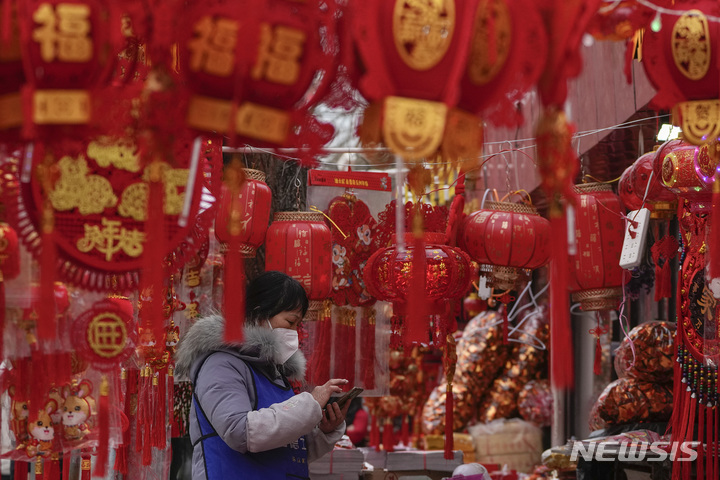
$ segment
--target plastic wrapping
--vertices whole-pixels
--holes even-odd
[[[540,463],[542,451],[542,433],[540,429],[530,423],[520,419],[503,420],[494,421],[486,424],[480,423],[468,428],[475,444],[476,452],[476,461],[482,464],[497,464],[524,473],[530,473],[536,465]]]
[[[518,394],[518,410],[521,417],[527,421],[539,427],[551,426],[553,411],[553,398],[549,380],[534,380],[527,383]]]
[[[674,346],[676,327],[674,323],[662,321],[650,321],[633,328],[616,350],[614,363],[616,372],[619,378],[629,377],[648,382],[657,382],[662,383],[671,382],[673,378],[673,364],[675,352]],[[635,356],[633,365],[633,346]]]
[[[511,418],[518,415],[518,395],[526,384],[546,374],[547,350],[543,347],[549,343],[549,326],[546,308],[535,309],[525,314],[521,332],[515,342],[510,343],[513,348],[503,372],[493,383],[483,400],[479,405],[477,419],[481,422],[485,423],[502,418]]]
[[[598,418],[604,421],[605,425],[611,425],[631,423],[660,422],[669,421],[673,408],[672,385],[668,386],[663,384],[641,382],[631,378],[621,378],[608,385],[599,398],[591,412],[591,428],[596,429],[603,426]]]

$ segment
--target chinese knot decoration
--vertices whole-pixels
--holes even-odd
[[[308,318],[315,319],[322,306],[322,301],[330,294],[332,274],[331,232],[325,223],[323,213],[307,212],[275,212],[273,224],[268,228],[266,243],[266,271],[274,270],[283,272],[299,281],[305,289],[310,301]]]
[[[617,307],[622,296],[623,271],[618,262],[623,244],[625,225],[619,197],[614,194],[610,185],[597,183],[575,185],[578,196],[576,215],[576,230],[577,252],[570,262],[570,288],[573,300],[580,302],[582,309],[586,311],[613,309]]]

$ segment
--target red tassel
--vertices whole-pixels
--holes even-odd
[[[156,405],[153,440],[153,446],[163,451],[166,447],[167,441],[167,421],[166,414],[167,404],[166,389],[167,377],[163,372],[159,372],[157,378],[158,382],[157,389]]]
[[[384,424],[383,429],[383,441],[382,439],[383,449],[387,452],[393,452],[395,442],[394,437],[393,424],[391,419],[387,419]]]
[[[602,347],[599,336],[596,338],[595,351],[594,366],[593,370],[595,375],[601,375],[602,371]]]
[[[171,417],[171,438],[180,437],[180,428],[175,413],[174,390],[174,366],[169,364],[168,371],[168,412]]]
[[[363,377],[363,385],[366,390],[371,390],[375,388],[375,312],[370,306],[363,309],[362,330],[361,330],[363,349],[362,347],[363,363],[362,367]]]
[[[502,327],[503,341],[503,345],[509,345],[509,328],[508,309],[506,304],[503,304],[502,309]]]
[[[697,405],[698,401],[694,398],[690,398],[690,411],[688,421],[689,421],[688,428],[685,438],[685,441],[690,442],[694,441],[694,427],[697,420],[696,413]],[[683,474],[682,478],[687,479],[691,478],[692,466],[693,462],[685,461],[687,462],[683,462]]]
[[[708,245],[720,245],[720,174],[716,174],[714,183],[713,184],[712,207],[712,215],[710,227],[710,238],[708,241]],[[720,278],[720,253],[715,249],[710,249],[709,252],[710,257],[709,262],[709,274],[711,279]]]
[[[148,207],[146,226],[146,237],[144,257],[145,261],[142,276],[142,292],[149,297],[148,301],[144,304],[141,312],[145,326],[152,329],[156,341],[160,342],[164,335],[165,321],[163,309],[163,281],[164,275],[163,264],[166,243],[164,223],[164,190],[162,164],[159,160],[154,160],[148,167],[150,179],[149,184]]]
[[[377,416],[373,415],[371,417],[371,427],[369,437],[369,445],[376,448],[376,450],[379,450],[380,442],[380,437],[379,424]]]
[[[67,452],[69,453],[64,454],[63,461],[62,476],[62,480],[71,480],[70,475],[70,469],[72,461],[72,456],[71,452]]]
[[[81,462],[81,475],[80,480],[91,480],[91,459],[89,455],[83,455]]]
[[[350,309],[348,319],[347,325],[345,325],[346,335],[346,341],[345,345],[347,346],[345,357],[346,369],[346,374],[343,378],[348,379],[348,385],[355,385],[355,373],[357,360],[356,357],[356,327],[357,323],[356,319],[357,313],[354,309]]]
[[[570,307],[568,297],[568,278],[569,266],[567,236],[567,226],[565,214],[551,214],[551,225],[555,240],[552,243],[552,256],[550,277],[554,280],[550,283],[551,327],[551,379],[554,386],[561,389],[572,388],[574,384],[573,355],[569,314]]]
[[[29,463],[21,461],[14,461],[14,480],[27,480],[29,471]]]
[[[404,335],[404,341],[407,346],[416,343],[428,343],[428,309],[426,297],[426,263],[424,238],[421,231],[415,233],[412,251],[412,270],[410,284],[408,291],[407,297],[410,301],[407,302],[407,312]],[[416,217],[416,222],[420,221]]]
[[[321,317],[315,325],[316,330],[314,347],[312,352],[309,378],[312,385],[322,385],[330,379],[330,357],[332,342],[332,337],[331,304],[328,299],[324,304]]]
[[[402,415],[401,426],[401,441],[404,446],[409,446],[410,444],[409,422],[408,415]]]
[[[94,475],[104,477],[106,473],[109,449],[109,424],[110,420],[109,405],[109,386],[107,378],[103,376],[100,387],[100,395],[98,416],[99,426],[97,453]]]
[[[60,470],[59,461],[57,457],[57,454],[53,454],[51,459],[46,459],[44,462],[43,480],[60,480]]]
[[[54,299],[55,266],[57,254],[54,238],[54,223],[52,209],[48,202],[43,214],[43,220],[42,247],[40,257],[40,287],[39,291],[40,299]],[[45,340],[52,340],[56,338],[56,331],[55,318],[56,314],[54,301],[39,301],[38,306],[37,333],[38,339]]]
[[[148,388],[147,384],[148,376],[147,371],[149,367],[141,367],[139,374],[137,398],[136,427],[135,450],[137,454],[143,451],[143,430],[149,428],[146,424],[146,416],[145,412],[149,401]]]
[[[226,171],[226,182],[231,199],[228,223],[230,238],[225,257],[224,285],[225,343],[242,343],[244,334],[243,330],[245,313],[245,285],[244,262],[241,251],[242,217],[242,210],[239,196],[241,187],[244,181],[244,175],[239,160],[234,160]],[[231,291],[229,286],[241,286],[244,288],[236,288]]]
[[[149,466],[152,461],[152,449],[153,443],[152,438],[152,434],[154,418],[152,417],[152,413],[156,412],[155,393],[156,386],[154,384],[155,378],[152,371],[148,371],[146,382],[147,398],[147,403],[144,409],[144,426],[142,442],[142,464],[145,466]]]
[[[128,449],[127,445],[120,445],[116,450],[116,454],[114,468],[115,471],[121,474],[126,475],[128,471],[127,466],[128,468],[127,459]]]
[[[705,450],[704,443],[704,424],[706,420],[706,416],[705,412],[706,408],[701,402],[698,409],[698,436],[697,436],[699,443],[697,450],[698,458],[697,456],[696,471],[697,472],[696,479],[704,479]]]
[[[454,447],[454,440],[453,436],[454,428],[454,396],[452,390],[452,384],[448,383],[446,387],[445,419],[445,435],[444,458],[450,460],[454,459],[454,455],[453,451]]]

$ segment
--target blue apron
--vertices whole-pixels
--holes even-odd
[[[286,446],[263,452],[256,453],[248,452],[243,454],[229,447],[217,433],[208,420],[194,393],[193,402],[200,428],[201,438],[193,445],[197,447],[198,442],[203,450],[206,476],[207,480],[231,480],[235,479],[252,480],[266,480],[309,479],[308,469],[306,440],[304,436]],[[255,411],[289,399],[295,395],[289,385],[284,388],[279,386],[255,370],[251,365],[246,363],[252,372],[256,395]]]

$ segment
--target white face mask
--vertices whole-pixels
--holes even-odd
[[[273,328],[268,320],[268,324],[276,341],[277,352],[274,359],[279,365],[283,365],[299,348],[299,342],[297,330],[293,330],[284,328]]]

